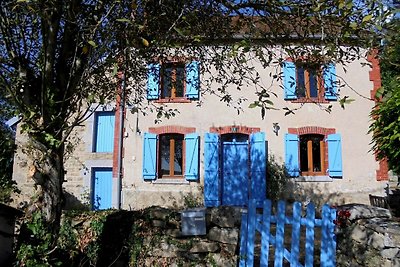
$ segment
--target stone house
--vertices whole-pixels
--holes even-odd
[[[245,206],[248,198],[264,199],[269,182],[266,170],[268,155],[272,155],[287,168],[292,188],[287,191],[287,197],[298,198],[309,201],[337,203],[357,202],[368,203],[368,193],[381,194],[388,178],[388,170],[385,162],[378,162],[370,150],[371,134],[367,134],[370,121],[369,114],[374,105],[373,97],[380,84],[379,62],[371,55],[366,59],[357,59],[346,66],[346,70],[339,64],[326,64],[317,70],[298,65],[288,56],[285,62],[279,65],[277,72],[283,75],[283,80],[273,80],[269,74],[275,70],[255,64],[265,85],[270,83],[277,97],[272,99],[276,107],[288,107],[296,112],[287,116],[283,110],[268,110],[263,120],[259,109],[246,107],[256,99],[254,87],[231,91],[234,99],[246,96],[247,101],[241,113],[221,103],[219,98],[202,92],[202,73],[203,63],[192,58],[151,62],[148,66],[148,80],[143,82],[147,89],[147,99],[151,104],[180,110],[178,115],[154,124],[158,114],[133,113],[118,100],[114,104],[102,106],[75,132],[78,142],[74,151],[66,160],[66,179],[64,186],[70,197],[82,202],[90,202],[94,209],[120,208],[135,209],[154,205],[165,206],[182,206],[189,198],[200,199],[205,206]],[[15,157],[14,178],[28,196],[32,181],[28,181],[26,164],[20,152]],[[345,95],[356,100],[342,109],[338,100]],[[21,134],[17,133],[17,140],[22,140]],[[339,90],[344,81],[347,87]],[[331,105],[330,112],[322,111]]]

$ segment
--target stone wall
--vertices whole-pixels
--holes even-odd
[[[146,251],[146,256],[139,260],[143,266],[150,266],[162,262],[170,266],[223,266],[228,267],[237,265],[239,246],[239,241],[241,210],[240,208],[222,208],[206,209],[206,235],[188,236],[183,235],[181,230],[182,222],[180,214],[167,209],[158,208],[149,210],[149,214],[150,222],[158,233],[157,235],[152,235],[144,239],[143,246],[148,248],[141,251]],[[155,236],[157,240],[154,240]]]
[[[400,267],[400,220],[392,217],[389,210],[381,208],[358,204],[341,205],[338,209],[347,210],[351,213],[347,226],[338,230],[337,237],[337,266],[352,266],[374,267],[378,266],[391,267]]]

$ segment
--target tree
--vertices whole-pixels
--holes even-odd
[[[154,111],[161,117],[174,115],[176,111],[167,108],[146,103],[143,82],[146,78],[146,64],[157,57],[190,55],[204,62],[203,73],[208,72],[207,80],[202,80],[204,93],[214,94],[240,111],[244,98],[232,99],[228,89],[233,85],[240,90],[250,84],[259,98],[253,105],[261,108],[262,118],[266,109],[275,108],[269,97],[275,93],[260,83],[260,76],[248,61],[257,60],[265,67],[272,65],[279,66],[284,60],[283,55],[272,48],[279,42],[286,53],[294,58],[301,58],[305,55],[316,64],[324,64],[331,61],[344,63],[360,56],[360,47],[368,48],[380,33],[379,22],[385,15],[374,1],[323,0],[295,1],[263,1],[201,0],[183,1],[161,0],[113,1],[77,0],[65,1],[21,0],[17,1],[5,0],[0,3],[0,85],[22,119],[21,128],[30,141],[28,151],[30,175],[38,189],[35,206],[39,207],[50,230],[54,246],[59,227],[62,204],[62,184],[64,180],[64,156],[70,149],[68,138],[75,127],[85,120],[93,109],[93,103],[101,104],[115,99],[120,82],[126,86],[126,90],[120,90],[140,112]],[[217,91],[212,91],[212,82],[220,85]],[[272,74],[275,79],[281,79],[280,74]]]
[[[400,39],[398,32],[400,29],[400,19],[396,19],[387,24],[387,31],[382,48],[379,55],[381,64],[382,78],[382,86],[378,91],[376,97],[378,102],[371,113],[373,121],[370,126],[370,130],[373,134],[373,149],[376,153],[378,159],[387,159],[390,169],[394,171],[397,175],[400,174],[400,165],[398,164],[400,160],[400,127],[399,123],[400,117]]]

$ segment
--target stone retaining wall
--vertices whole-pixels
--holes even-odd
[[[400,267],[400,222],[392,217],[389,210],[381,208],[358,204],[351,204],[340,206],[339,209],[346,210],[350,212],[349,222],[347,227],[338,230],[337,237],[337,266],[351,266],[374,267],[378,266],[387,267]]]

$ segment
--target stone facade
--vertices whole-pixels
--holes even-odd
[[[324,202],[339,204],[352,202],[369,203],[368,194],[383,195],[387,177],[387,170],[384,162],[377,162],[374,154],[370,152],[371,134],[367,133],[370,122],[369,114],[374,105],[373,101],[359,96],[370,96],[380,83],[379,63],[371,57],[372,69],[365,59],[356,60],[346,66],[336,66],[337,76],[346,86],[342,88],[340,94],[356,100],[344,109],[335,101],[325,103],[302,103],[285,100],[281,81],[271,80],[269,73],[282,71],[278,65],[264,69],[261,64],[253,63],[261,75],[261,79],[264,84],[271,84],[271,90],[277,94],[276,98],[272,97],[275,107],[281,109],[285,107],[298,110],[294,114],[286,116],[283,110],[268,110],[265,115],[265,120],[261,118],[259,109],[248,109],[247,105],[258,98],[253,94],[254,88],[245,88],[241,91],[232,88],[232,99],[238,99],[245,96],[247,100],[243,105],[243,111],[239,115],[236,110],[221,103],[220,98],[207,94],[200,94],[200,100],[181,103],[170,103],[156,102],[152,104],[179,110],[179,114],[156,124],[157,114],[151,113],[144,115],[140,113],[131,113],[129,109],[124,114],[122,140],[118,139],[119,111],[119,102],[100,108],[102,110],[117,110],[116,117],[114,141],[114,151],[109,153],[93,153],[94,116],[90,117],[82,126],[77,127],[71,138],[75,150],[67,156],[65,167],[66,173],[64,187],[68,195],[68,206],[74,206],[93,201],[93,168],[112,168],[113,176],[112,185],[109,191],[112,196],[112,208],[137,209],[155,205],[166,207],[182,207],[189,195],[202,202],[204,186],[204,137],[205,133],[230,134],[239,131],[249,135],[256,131],[265,133],[268,146],[268,154],[273,155],[282,164],[285,159],[285,145],[284,134],[289,133],[302,134],[306,133],[327,135],[331,133],[340,133],[342,138],[343,176],[339,178],[333,178],[326,175],[319,177],[300,177],[291,180],[292,188],[287,190],[287,198],[303,201]],[[142,173],[144,160],[143,153],[144,133],[159,133],[196,131],[200,138],[199,175],[197,182],[183,179],[157,179],[153,181],[144,181]],[[14,178],[18,183],[23,192],[22,199],[26,199],[31,193],[32,181],[26,181],[27,163],[22,153],[24,137],[17,133],[17,143],[19,147],[16,157],[14,169]],[[117,156],[119,140],[123,142],[121,176],[119,176]],[[328,105],[333,105],[330,113],[320,110]],[[275,132],[274,125],[279,125],[279,130]],[[265,181],[268,187],[268,176]]]

